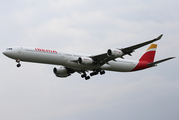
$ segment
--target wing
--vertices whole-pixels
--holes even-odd
[[[152,40],[147,41],[139,44],[135,45],[125,48],[123,48],[121,49],[123,53],[123,55],[127,55],[125,54],[131,55],[132,52],[135,52],[133,51],[139,48],[154,42],[161,39],[163,35],[162,33],[160,36]]]
[[[123,54],[121,57],[122,57],[127,54],[130,55],[131,55],[132,52],[135,52],[133,51],[139,48],[154,42],[161,39],[163,35],[162,33],[160,36],[152,40],[147,41],[139,44],[124,48],[120,49],[117,50],[121,50]],[[110,57],[106,54],[108,53],[105,53],[97,55],[93,56],[90,56],[96,63],[97,64],[100,66],[105,65],[103,64],[108,63],[108,61],[113,60],[117,59],[115,58],[117,57]]]
[[[101,66],[109,61],[113,59],[114,58],[108,57],[107,53],[103,53],[105,54],[102,54],[94,56],[90,56],[95,62],[97,64],[100,66]]]

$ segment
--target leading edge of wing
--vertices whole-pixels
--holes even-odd
[[[129,54],[127,55],[131,55],[132,52],[135,52],[133,51],[139,48],[154,42],[161,39],[163,35],[162,33],[160,36],[152,40],[147,41],[139,44],[128,47],[120,49],[121,51],[122,49],[123,55]]]

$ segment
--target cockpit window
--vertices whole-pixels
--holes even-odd
[[[5,50],[12,50],[12,48],[8,48]]]

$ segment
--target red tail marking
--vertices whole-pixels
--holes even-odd
[[[139,63],[137,65],[132,71],[141,70],[149,67],[147,64],[149,63],[146,61],[139,61]]]
[[[157,45],[156,44],[152,44],[147,50],[148,51],[144,54],[143,55],[139,60],[139,63],[137,65],[132,71],[140,70],[150,67],[146,64],[153,62],[154,60],[155,55],[156,51],[154,50],[150,50],[157,47]]]
[[[154,60],[155,55],[156,51],[147,51],[140,59],[139,61],[147,61],[149,63],[153,62]]]

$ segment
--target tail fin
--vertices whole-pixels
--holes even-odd
[[[157,44],[151,44],[150,46],[140,59],[139,61],[146,61],[150,63],[154,61],[155,54],[156,52]]]

